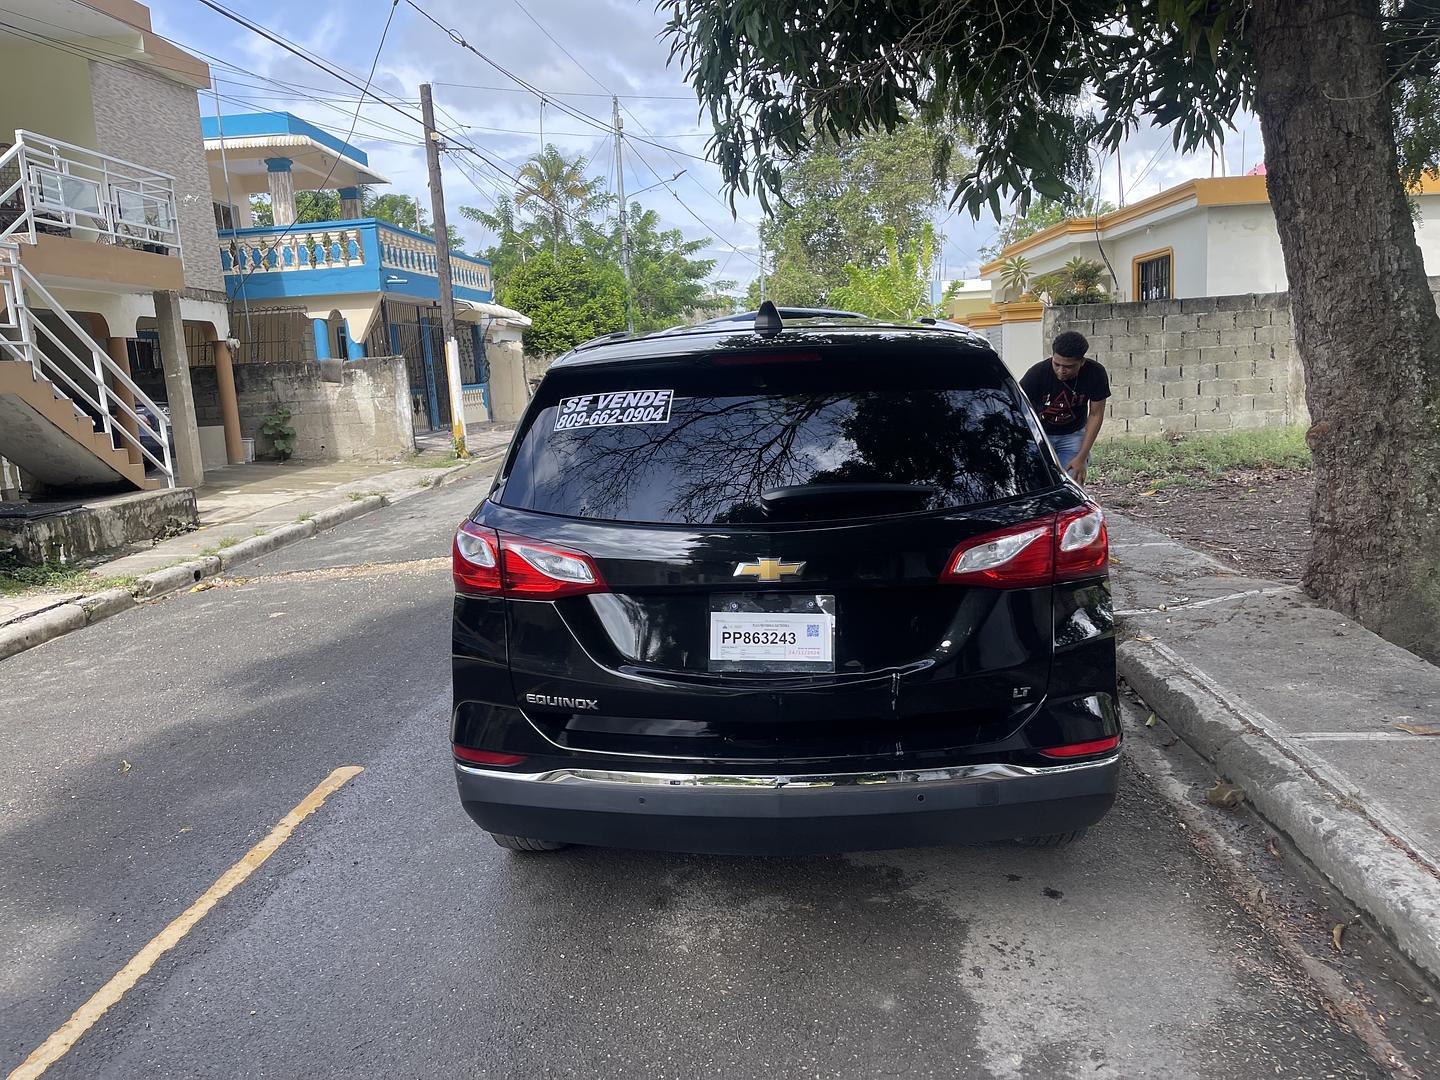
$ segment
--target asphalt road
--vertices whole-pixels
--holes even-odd
[[[791,859],[695,857],[584,849],[521,857],[499,850],[459,810],[446,747],[450,535],[485,487],[472,481],[425,494],[242,568],[224,586],[165,599],[0,663],[6,753],[0,756],[0,1074],[15,1067],[337,766],[364,766],[48,1069],[46,1077],[703,1077],[1228,1078],[1389,1076],[1284,944],[1146,778],[1130,767],[1116,811],[1083,843],[1064,853],[994,846]]]

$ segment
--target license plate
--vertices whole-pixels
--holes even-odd
[[[735,610],[736,603],[721,603],[710,614],[710,666],[711,670],[790,671],[833,671],[836,626],[833,597],[808,597],[785,603],[758,603],[749,598],[742,606],[751,610]]]

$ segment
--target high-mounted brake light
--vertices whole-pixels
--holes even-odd
[[[452,574],[456,591],[468,595],[500,595],[517,598],[550,600],[565,596],[604,591],[605,585],[594,560],[585,553],[491,530],[466,521],[457,530],[452,553]]]
[[[1039,753],[1044,756],[1059,759],[1077,758],[1113,751],[1119,744],[1121,737],[1117,734],[1104,738],[1060,746],[1041,749]]]
[[[943,583],[1005,588],[1031,587],[1101,575],[1108,564],[1108,538],[1101,509],[1087,502],[1083,507],[987,533],[961,543],[953,550],[939,580]]]
[[[722,354],[714,358],[714,364],[726,366],[778,364],[800,362],[815,362],[821,360],[820,353],[789,351],[785,352]]]

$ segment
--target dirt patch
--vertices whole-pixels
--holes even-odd
[[[1233,469],[1218,477],[1195,475],[1156,489],[1144,477],[1120,484],[1100,477],[1087,486],[1102,503],[1192,546],[1214,555],[1250,575],[1288,582],[1297,581],[1310,547],[1309,511],[1313,482],[1309,469]]]

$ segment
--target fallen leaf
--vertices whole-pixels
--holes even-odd
[[[1283,855],[1273,837],[1267,841],[1267,850],[1272,857],[1278,860],[1283,860]]]
[[[1394,725],[1399,729],[1415,735],[1430,736],[1440,735],[1440,725],[1415,722],[1405,722]]]
[[[1217,780],[1215,786],[1206,792],[1206,801],[1213,805],[1228,809],[1236,808],[1244,801],[1245,795],[1242,788],[1222,780]]]
[[[189,592],[194,593],[210,590],[217,587],[217,583],[213,581],[203,581],[190,588]]]
[[[179,829],[179,833],[187,833],[191,831],[193,827],[187,826]]]
[[[1145,726],[1148,728],[1154,728],[1158,721],[1158,716],[1153,712],[1151,712],[1145,721]]]
[[[118,770],[121,774],[127,773],[132,767],[130,762],[122,759],[121,763]]]
[[[273,612],[268,615],[269,618],[274,618],[283,616],[286,613],[282,611],[276,611],[278,612]]]
[[[1180,741],[1178,736],[1176,736],[1162,744],[1162,748],[1168,749],[1176,745]]]
[[[1337,923],[1332,928],[1330,935],[1333,947],[1337,953],[1342,952],[1342,942],[1346,926],[1344,923]]]
[[[1159,491],[1154,489],[1140,493],[1142,497],[1154,497],[1159,495]]]

